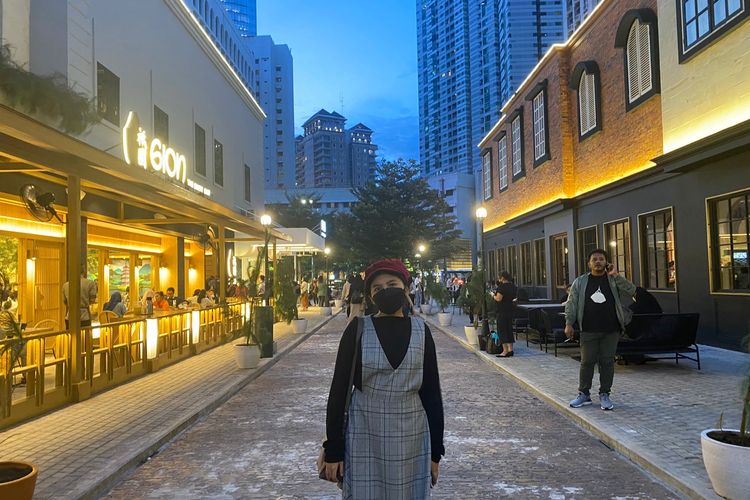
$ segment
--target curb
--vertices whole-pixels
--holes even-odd
[[[511,372],[499,363],[485,355],[479,349],[472,346],[464,339],[445,329],[430,319],[424,318],[429,324],[431,330],[436,329],[450,338],[456,341],[467,350],[473,352],[478,358],[510,378],[526,390],[551,406],[563,415],[611,449],[616,451],[663,482],[678,494],[697,500],[711,500],[721,498],[715,495],[703,496],[690,482],[683,479],[662,468],[641,453],[637,446],[628,445],[606,433],[574,411],[567,405],[534,386],[525,379]],[[704,490],[701,484],[698,489]]]
[[[156,454],[185,431],[201,420],[230,399],[251,382],[267,371],[284,357],[334,319],[341,311],[334,313],[311,330],[293,340],[274,356],[262,365],[248,373],[246,377],[229,386],[213,400],[184,419],[176,423],[157,438],[154,442],[135,453],[128,461],[113,472],[102,477],[98,482],[76,497],[81,500],[86,500],[99,498],[108,492],[128,474],[152,456]]]

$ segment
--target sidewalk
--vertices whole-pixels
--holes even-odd
[[[220,346],[76,404],[71,405],[0,433],[0,461],[16,459],[32,462],[40,468],[34,499],[61,498],[94,498],[111,487],[120,477],[144,461],[180,433],[213,411],[251,381],[267,370],[332,318],[320,316],[318,307],[300,315],[309,320],[306,335],[292,335],[291,326],[281,323],[274,324],[274,338],[277,342],[277,356],[262,360],[259,368],[252,370],[239,370],[235,366],[232,354],[232,343]]]
[[[602,441],[691,498],[719,498],[713,491],[702,461],[700,434],[703,430],[716,426],[719,416],[724,412],[724,426],[736,429],[740,419],[740,379],[750,363],[750,355],[701,345],[701,371],[692,362],[682,361],[677,365],[672,361],[663,360],[642,365],[616,366],[615,380],[612,397],[615,407],[613,412],[600,411],[595,397],[594,405],[578,409],[571,409],[568,403],[577,393],[579,362],[565,353],[556,358],[552,353],[545,353],[532,343],[528,349],[522,337],[514,346],[515,356],[504,360],[476,349],[477,356],[511,377],[536,396],[547,402]],[[473,350],[466,341],[463,327],[468,321],[466,315],[453,315],[453,327],[438,326],[436,315],[426,317],[432,330],[441,331],[459,341],[468,349]],[[598,376],[595,375],[593,392],[598,388]]]

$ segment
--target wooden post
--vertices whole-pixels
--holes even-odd
[[[218,253],[219,275],[219,295],[220,301],[224,301],[226,298],[227,267],[226,255],[225,227],[219,224],[218,228],[219,248],[217,252]]]
[[[76,176],[68,176],[68,200],[67,208],[68,212],[66,228],[67,248],[68,305],[68,330],[71,335],[70,372],[71,386],[79,383],[83,377],[83,365],[81,361],[81,357],[83,350],[83,340],[80,327],[81,319],[80,297],[81,293],[81,278],[82,272],[81,263],[82,255],[80,242],[82,233],[80,210],[80,178]]]

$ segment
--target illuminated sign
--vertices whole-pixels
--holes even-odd
[[[326,238],[327,234],[327,225],[325,220],[321,220],[320,225],[320,236],[324,238]]]
[[[149,139],[145,131],[140,125],[138,116],[135,112],[130,111],[122,131],[124,159],[130,165],[135,164],[153,172],[162,175],[195,191],[207,196],[211,196],[211,190],[187,177],[187,164],[186,157],[173,149],[156,137]]]

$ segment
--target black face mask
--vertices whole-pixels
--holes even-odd
[[[399,310],[404,305],[405,297],[404,289],[393,287],[385,288],[379,291],[372,297],[380,312],[387,314],[393,314]]]

